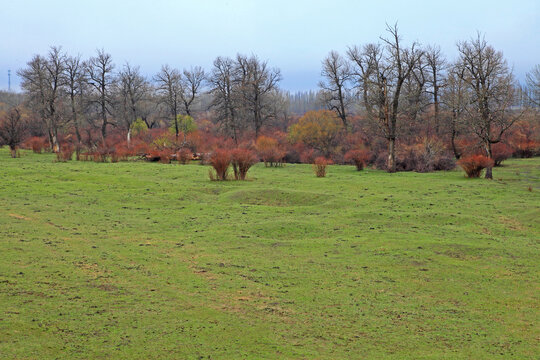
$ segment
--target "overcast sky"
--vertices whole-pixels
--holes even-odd
[[[80,53],[84,58],[93,55],[97,48],[103,48],[112,55],[118,69],[126,61],[140,66],[143,73],[150,77],[165,63],[181,68],[199,65],[209,70],[213,60],[218,55],[233,56],[237,53],[255,54],[281,70],[283,75],[282,87],[290,91],[316,89],[320,76],[320,65],[323,58],[330,50],[345,51],[347,46],[377,41],[385,30],[385,22],[392,23],[397,22],[405,42],[418,41],[424,44],[439,44],[450,60],[456,56],[455,45],[457,41],[470,39],[479,31],[485,34],[487,41],[497,49],[502,50],[518,79],[540,62],[540,0],[488,1],[463,0],[443,1],[394,1],[296,0],[272,0],[264,1],[232,0],[226,1],[210,0],[174,1],[160,0],[144,1],[94,0],[90,1],[18,0],[2,0],[0,28],[0,89],[7,89],[7,70],[12,69],[12,88],[18,89],[19,80],[15,73],[36,53],[45,54],[51,45],[59,45],[70,54]]]

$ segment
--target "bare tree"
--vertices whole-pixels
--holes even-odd
[[[187,115],[192,116],[193,106],[197,97],[200,93],[206,76],[204,71],[201,67],[197,66],[193,67],[189,70],[184,69],[183,74],[180,81],[181,87],[180,97],[182,101],[183,110]]]
[[[428,46],[424,53],[430,75],[428,80],[429,84],[428,91],[431,94],[434,112],[435,134],[440,136],[440,94],[441,90],[445,85],[445,72],[447,64],[443,54],[438,46]]]
[[[349,129],[349,126],[347,118],[347,109],[350,104],[349,90],[347,86],[351,76],[350,66],[348,62],[335,51],[331,51],[323,61],[322,64],[323,65],[321,74],[324,80],[318,83],[322,91],[321,94],[323,102],[329,110],[335,111],[343,123],[345,129]]]
[[[526,76],[526,80],[528,88],[530,94],[529,96],[530,100],[536,107],[540,107],[540,65],[536,65]]]
[[[237,94],[237,84],[235,81],[235,65],[233,60],[229,58],[217,57],[214,61],[212,71],[208,78],[211,87],[210,92],[212,96],[211,108],[214,109],[217,122],[222,125],[225,130],[233,139],[237,145],[242,125],[240,124]]]
[[[387,167],[389,172],[396,172],[395,148],[397,133],[398,118],[402,116],[404,111],[400,104],[404,83],[408,79],[420,60],[422,53],[418,48],[418,44],[414,43],[408,48],[403,48],[397,26],[387,26],[390,38],[380,38],[384,42],[384,46],[377,44],[368,44],[362,48],[356,47],[349,48],[348,55],[355,65],[354,74],[356,86],[361,94],[368,118],[375,121],[388,143],[388,158]]]
[[[84,107],[84,96],[87,84],[86,83],[85,73],[83,63],[79,55],[75,56],[71,56],[66,58],[64,73],[66,91],[69,99],[70,109],[70,121],[74,128],[77,139],[77,159],[78,159],[82,142],[80,118]]]
[[[419,113],[423,112],[429,104],[429,100],[426,98],[427,92],[427,86],[429,74],[427,61],[426,61],[424,56],[421,56],[413,68],[410,75],[405,80],[403,88],[404,105],[403,111],[411,122],[415,124]]]
[[[130,143],[131,139],[131,125],[135,122],[142,112],[141,107],[144,100],[148,97],[150,90],[150,85],[144,76],[141,75],[139,67],[132,67],[127,61],[122,70],[119,72],[117,84],[121,105],[121,116],[127,131],[127,142]]]
[[[461,79],[464,83],[469,94],[469,105],[466,109],[471,130],[477,135],[484,145],[488,157],[492,159],[492,144],[500,142],[505,131],[510,128],[519,116],[514,116],[510,111],[514,101],[514,80],[513,75],[504,58],[502,52],[496,50],[486,42],[485,38],[478,34],[478,38],[458,43],[459,63],[463,68],[463,72],[459,73]],[[488,167],[486,172],[485,178],[492,179],[492,168]]]
[[[17,107],[13,107],[4,118],[0,119],[0,143],[6,144],[10,147],[11,155],[14,159],[17,155],[17,148],[24,139],[26,134],[27,126],[27,122],[22,119],[20,111]]]
[[[59,151],[58,136],[59,130],[63,124],[65,119],[60,109],[61,96],[62,88],[65,83],[64,72],[66,59],[66,55],[62,52],[60,47],[51,47],[51,48],[46,58],[39,55],[35,55],[30,62],[27,63],[27,67],[17,72],[22,79],[21,87],[29,93],[30,101],[31,105],[40,117],[47,129],[52,151]]]
[[[181,75],[179,71],[168,66],[169,65],[163,65],[159,73],[154,76],[154,80],[156,83],[156,88],[159,98],[159,102],[165,104],[171,117],[171,119],[175,126],[176,140],[179,136],[179,128],[178,117],[180,109],[181,96],[182,92]]]
[[[238,87],[239,95],[243,111],[254,127],[256,139],[259,136],[261,128],[266,121],[275,116],[272,106],[271,101],[273,94],[278,88],[278,84],[281,79],[281,74],[279,69],[273,69],[269,68],[267,62],[259,60],[256,56],[247,57],[239,54],[236,59],[235,82]]]
[[[464,126],[464,120],[465,108],[469,102],[467,93],[463,79],[464,73],[464,67],[458,63],[451,66],[445,81],[447,82],[441,94],[441,104],[448,110],[449,114],[448,119],[451,145],[455,158],[459,160],[462,154],[456,145],[456,140],[461,131]]]
[[[111,55],[102,50],[97,50],[96,56],[90,58],[85,65],[89,83],[93,89],[93,95],[91,99],[92,103],[98,106],[99,117],[101,122],[101,133],[103,142],[104,142],[107,134],[107,125],[117,126],[110,118],[113,112],[113,106],[114,102],[113,95],[113,91],[115,80],[113,74],[114,66]]]

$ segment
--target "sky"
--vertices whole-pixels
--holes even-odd
[[[464,0],[442,1],[400,1],[290,0],[249,1],[245,0],[178,0],[126,1],[122,0],[60,1],[0,0],[1,11],[0,32],[0,90],[7,90],[8,82],[7,71],[11,70],[12,89],[19,90],[19,79],[15,72],[25,66],[34,54],[46,54],[50,46],[60,46],[69,54],[89,57],[102,48],[112,55],[118,71],[126,61],[133,65],[139,65],[143,74],[150,78],[164,63],[180,69],[198,65],[208,70],[217,56],[234,56],[238,53],[255,54],[282,72],[281,88],[291,91],[303,91],[318,88],[322,60],[332,49],[344,53],[348,46],[377,42],[385,32],[386,23],[397,23],[405,45],[417,40],[422,44],[438,44],[451,61],[457,56],[456,43],[476,36],[477,32],[483,33],[490,44],[503,52],[519,81],[523,81],[527,72],[540,62],[540,0],[488,1]]]

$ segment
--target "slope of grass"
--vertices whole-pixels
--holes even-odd
[[[495,181],[465,179],[460,171],[424,174],[410,173],[389,174],[372,170],[357,173],[352,166],[331,166],[327,178],[315,178],[309,165],[288,165],[283,168],[253,167],[246,182],[210,182],[207,167],[196,165],[179,166],[137,162],[110,164],[83,162],[54,163],[51,154],[37,155],[26,152],[20,159],[11,159],[4,148],[0,154],[0,357],[32,359],[67,358],[124,358],[241,359],[307,358],[328,359],[371,358],[419,359],[425,358],[480,359],[537,357],[539,352],[540,159],[512,160],[494,171]]]

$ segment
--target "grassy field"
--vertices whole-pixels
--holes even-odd
[[[451,359],[538,358],[540,339],[540,248],[540,159],[512,160],[494,171],[495,181],[465,179],[462,172],[408,173],[389,174],[372,170],[357,173],[352,166],[330,166],[327,178],[315,178],[309,165],[288,165],[282,168],[253,167],[246,182],[209,182],[208,167],[197,165],[170,165],[136,162],[109,164],[86,162],[53,163],[53,155],[23,152],[21,158],[11,160],[5,147],[0,153],[0,359],[139,359],[162,358],[187,359],[330,359],[382,358],[406,359],[437,358]]]

